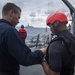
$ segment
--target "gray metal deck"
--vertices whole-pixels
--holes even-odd
[[[32,66],[26,67],[22,66],[19,67],[21,67],[20,70],[20,75],[45,75],[45,74],[41,65],[36,65]]]

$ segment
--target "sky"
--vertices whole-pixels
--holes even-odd
[[[0,13],[2,13],[2,7],[8,2],[12,2],[19,6],[22,10],[21,17],[19,21],[19,24],[16,26],[21,26],[22,25],[27,26],[29,23],[30,26],[37,27],[46,27],[46,20],[49,14],[56,12],[56,11],[63,12],[66,14],[70,13],[69,12],[69,9],[68,8],[64,3],[62,0],[3,0],[5,1],[1,0],[0,1],[0,10],[1,8]],[[73,6],[74,8],[75,4],[75,0],[68,0]],[[2,18],[2,14],[0,14],[0,18]]]

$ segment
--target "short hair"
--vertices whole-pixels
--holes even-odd
[[[13,12],[16,13],[18,12],[18,9],[21,13],[21,8],[16,5],[13,3],[9,3],[5,4],[2,10],[2,15],[5,15],[11,10],[15,11]]]

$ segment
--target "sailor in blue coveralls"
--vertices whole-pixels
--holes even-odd
[[[42,50],[37,50],[33,52],[24,44],[19,35],[19,33],[15,28],[15,27],[19,21],[21,13],[21,9],[16,5],[12,3],[8,3],[5,5],[4,6],[2,10],[2,19],[0,19],[0,75],[19,75],[19,68],[20,68],[19,64],[24,65],[22,66],[27,66],[37,64],[41,64],[42,62],[43,55],[46,53],[46,49],[44,48],[40,49]]]

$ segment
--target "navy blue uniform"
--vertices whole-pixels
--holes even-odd
[[[49,45],[47,54],[46,59],[51,70],[55,71],[56,72],[60,72],[60,75],[73,75],[74,69],[74,56],[70,53],[68,49],[62,40],[57,40],[53,42]],[[70,35],[67,36],[71,36],[69,33],[68,31],[63,31],[58,35],[59,37],[61,33],[61,35],[68,34]],[[56,39],[55,37],[54,41]],[[67,38],[66,37],[66,39],[67,39]]]
[[[40,50],[34,51],[36,52],[31,52],[31,51],[22,41],[17,30],[13,27],[11,25],[8,21],[1,19],[0,22],[0,72],[10,72],[14,74],[12,75],[17,75],[19,72],[19,64],[26,66],[32,65],[35,64],[40,64],[42,61],[43,55],[41,51]]]

